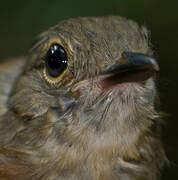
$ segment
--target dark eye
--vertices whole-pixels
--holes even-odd
[[[57,44],[52,44],[47,53],[46,54],[45,58],[46,70],[47,74],[53,78],[57,78],[61,74],[64,72],[67,67],[67,61],[68,63],[67,55],[66,51],[64,49],[61,45]]]

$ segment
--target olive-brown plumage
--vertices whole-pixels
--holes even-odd
[[[12,63],[4,63],[0,67],[0,179],[7,180],[98,180],[157,180],[160,176],[160,169],[167,161],[161,141],[160,132],[161,117],[155,109],[155,100],[157,96],[154,80],[155,73],[159,68],[155,60],[151,57],[153,53],[150,46],[148,34],[145,27],[140,27],[134,22],[118,16],[111,16],[107,17],[81,18],[65,20],[40,35],[37,41],[26,57]]]

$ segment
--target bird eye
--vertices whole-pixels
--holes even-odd
[[[64,48],[60,45],[56,43],[57,44],[52,44],[46,54],[45,59],[45,76],[47,80],[53,83],[58,82],[60,80],[63,73],[67,68],[67,64],[68,60],[67,58],[67,54]]]

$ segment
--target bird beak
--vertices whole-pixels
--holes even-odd
[[[153,76],[156,71],[159,71],[159,66],[157,62],[156,62],[154,58],[150,57],[140,53],[126,52],[124,52],[119,60],[117,64],[113,65],[107,69],[103,74],[107,76],[103,79],[103,85],[106,86],[112,86],[120,83],[129,82],[142,82],[148,79]]]

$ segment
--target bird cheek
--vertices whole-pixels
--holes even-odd
[[[75,79],[74,75],[70,72],[69,72],[65,75],[67,76],[64,76],[63,80],[62,78],[62,84],[63,86],[67,86],[71,84],[72,84],[73,80],[75,80]]]
[[[86,80],[82,80],[76,83],[71,89],[71,90],[73,97],[77,98],[77,99],[84,94],[86,94],[87,90],[88,92],[90,88],[91,90],[91,85],[89,81],[90,80],[88,80],[84,79]]]
[[[67,110],[72,107],[75,103],[75,99],[74,98],[64,97],[60,97],[58,101],[60,107],[63,112]]]

